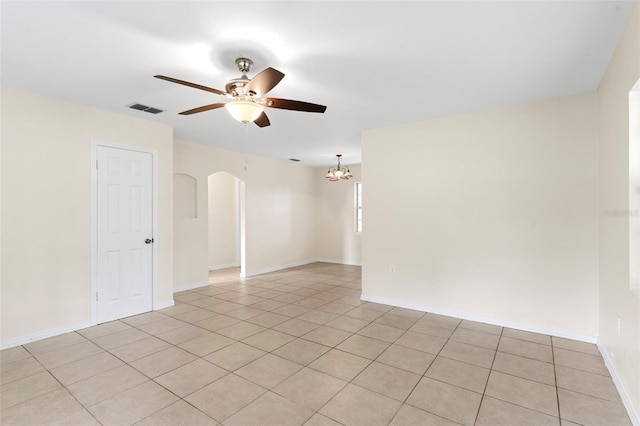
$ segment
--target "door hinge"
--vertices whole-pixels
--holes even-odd
[[[100,168],[98,166],[98,160],[96,160],[96,169]]]
[[[97,291],[95,295],[96,299],[96,303],[98,300],[98,293]]]

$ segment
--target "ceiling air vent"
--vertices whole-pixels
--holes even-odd
[[[129,108],[153,114],[158,114],[162,112],[163,112],[163,110],[145,105],[137,103],[136,103],[129,105]]]

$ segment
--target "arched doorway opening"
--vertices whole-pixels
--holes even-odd
[[[210,279],[230,279],[245,276],[245,182],[227,172],[217,172],[208,176],[208,260]]]

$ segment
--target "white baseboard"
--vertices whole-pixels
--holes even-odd
[[[362,294],[361,300],[416,310],[474,321],[536,333],[575,340],[588,343],[597,343],[598,339],[596,336],[585,334],[568,332],[561,330],[543,328],[491,318],[471,315],[459,312],[450,311],[428,306],[415,305],[402,303],[394,300],[389,300],[381,298],[372,297]]]
[[[154,310],[158,310],[163,309],[174,306],[175,304],[173,297],[172,299],[164,301],[158,302],[155,307],[154,305]]]
[[[362,266],[361,263],[348,260],[340,259],[319,258],[315,261],[319,262],[330,263],[347,265],[358,266]]]
[[[56,328],[33,333],[26,335],[6,340],[0,341],[0,350],[2,350],[18,346],[30,343],[47,338],[52,337],[90,327],[96,324],[88,320],[87,322],[78,323]]]
[[[197,288],[205,287],[209,285],[209,283],[207,282],[197,282],[195,283],[185,284],[177,286],[174,286],[173,291],[174,293],[183,291],[190,290]]]
[[[597,341],[597,346],[604,360],[606,366],[621,397],[622,402],[629,416],[631,421],[634,426],[640,426],[640,414],[635,409],[627,391],[616,370],[607,350],[601,341]]]
[[[432,307],[408,304],[386,299],[367,296],[363,294],[361,300],[372,302],[432,313],[449,316],[474,321],[531,332],[596,344],[602,356],[606,366],[609,371],[631,421],[634,426],[640,426],[640,415],[634,407],[629,395],[620,379],[608,353],[605,348],[599,340],[597,336],[577,333],[572,333],[560,330],[543,328],[489,318],[470,315],[458,312],[449,311]]]
[[[86,321],[84,322],[74,324],[37,332],[14,338],[0,341],[0,350],[8,349],[14,347],[19,346],[37,341],[75,331],[94,326],[97,324],[92,321]],[[154,306],[153,310],[158,310],[174,306],[174,299],[159,302]]]
[[[223,264],[219,265],[209,266],[208,270],[211,271],[223,269],[240,267],[241,265],[237,263],[233,262],[234,263]]]
[[[317,259],[309,259],[303,261],[282,265],[265,268],[259,270],[249,271],[245,272],[245,277],[250,277],[264,274],[281,270],[309,264],[314,263],[318,261]]]

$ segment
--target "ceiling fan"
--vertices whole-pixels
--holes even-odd
[[[224,106],[235,119],[244,123],[253,122],[260,127],[270,126],[270,122],[264,111],[265,107],[298,111],[321,113],[325,112],[326,106],[301,101],[285,99],[265,97],[267,93],[275,87],[284,77],[283,73],[271,67],[265,69],[250,79],[246,74],[252,69],[253,61],[247,58],[239,57],[235,62],[242,76],[231,80],[225,85],[225,91],[161,75],[155,75],[156,78],[210,92],[234,99],[229,102],[215,103],[180,112],[181,115],[188,115],[216,109]]]

